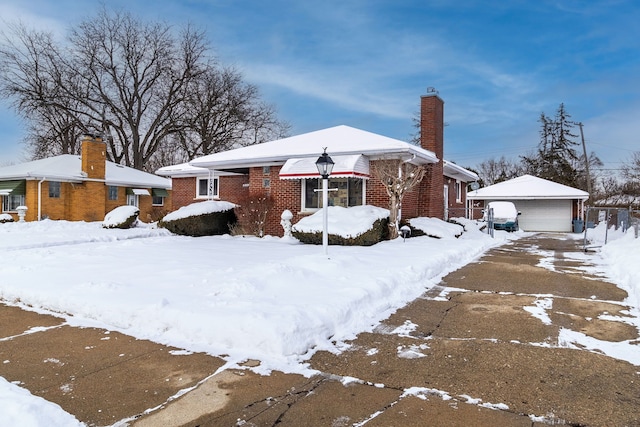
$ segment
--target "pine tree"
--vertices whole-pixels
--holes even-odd
[[[566,111],[563,103],[561,103],[553,119],[542,113],[538,121],[541,123],[540,142],[536,153],[530,156],[523,156],[522,160],[527,173],[569,186],[578,187],[579,181],[579,172],[575,166],[579,158],[574,147],[579,144],[574,140],[578,136],[571,131],[576,125],[570,120],[571,116]]]

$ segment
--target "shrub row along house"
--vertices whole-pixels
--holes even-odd
[[[144,221],[155,221],[171,209],[171,180],[114,163],[106,160],[106,147],[100,138],[85,134],[81,147],[81,155],[62,155],[0,168],[0,193],[2,204],[2,213],[9,213],[14,220],[18,219],[17,210],[18,206],[27,206],[25,221],[32,221],[47,218],[58,220],[85,221],[102,221],[107,213],[119,206],[126,205],[136,205],[140,211],[140,218]]]
[[[158,170],[157,174],[172,178],[172,206],[174,210],[198,201],[217,199],[240,204],[250,196],[272,196],[274,206],[266,219],[265,234],[283,235],[279,215],[286,209],[293,213],[293,223],[321,208],[321,197],[318,191],[322,185],[315,163],[325,148],[335,163],[329,182],[329,205],[348,207],[366,204],[389,208],[389,198],[382,183],[372,177],[372,170],[381,160],[398,159],[417,165],[423,165],[428,169],[423,180],[405,196],[402,205],[402,217],[406,219],[421,216],[445,219],[449,216],[465,216],[467,183],[479,179],[475,173],[443,159],[444,103],[435,90],[421,97],[420,146],[346,126],[339,126],[299,135],[204,156],[187,163],[164,167]]]

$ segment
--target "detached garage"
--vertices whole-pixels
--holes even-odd
[[[562,232],[572,232],[574,219],[583,219],[584,203],[589,197],[588,192],[529,175],[525,175],[520,177],[476,190],[468,193],[467,198],[473,218],[479,218],[486,203],[496,200],[512,201],[521,214],[518,218],[520,229],[527,231]]]

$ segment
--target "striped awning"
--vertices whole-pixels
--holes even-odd
[[[362,178],[366,179],[369,178],[369,162],[367,158],[362,155],[339,155],[331,157],[334,162],[334,166],[330,178],[343,178],[347,177]],[[313,157],[295,158],[287,160],[281,169],[279,175],[280,179],[295,179],[318,178],[320,177],[316,166],[317,156]]]

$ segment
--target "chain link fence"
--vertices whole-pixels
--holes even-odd
[[[604,240],[604,244],[607,244],[609,230],[615,230],[625,233],[629,228],[633,228],[635,237],[638,239],[640,222],[640,211],[629,208],[601,207],[586,207],[584,224],[575,224],[579,220],[574,220],[574,231],[583,231],[580,227],[584,226],[584,235],[585,247],[590,229],[593,229],[600,224],[604,224],[605,233]]]

